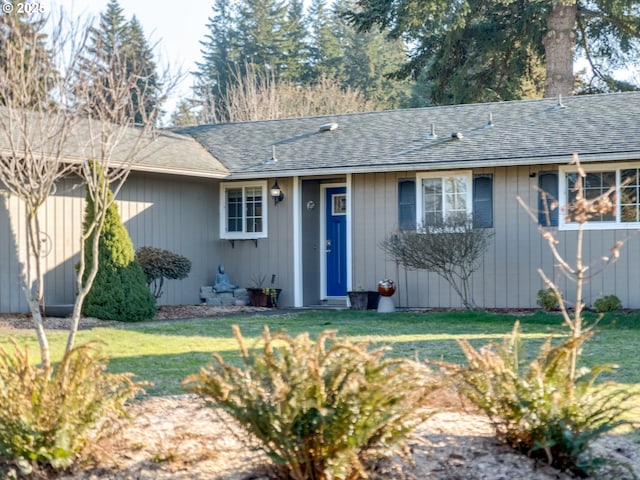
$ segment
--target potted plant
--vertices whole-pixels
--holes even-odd
[[[358,287],[355,291],[349,291],[348,295],[350,303],[352,309],[357,310],[365,310],[368,308],[369,298],[369,292],[362,289],[362,287]]]
[[[282,289],[273,287],[276,276],[274,273],[271,278],[271,286],[267,287],[264,286],[267,275],[259,274],[252,276],[252,279],[254,286],[247,289],[251,305],[260,307],[277,308],[278,304],[278,299]]]

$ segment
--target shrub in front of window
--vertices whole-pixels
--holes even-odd
[[[335,332],[322,332],[314,343],[307,333],[293,338],[283,333],[271,335],[267,327],[253,350],[247,348],[237,325],[234,331],[241,352],[241,365],[227,364],[220,355],[214,353],[212,364],[185,380],[185,389],[211,400],[237,420],[241,426],[259,441],[262,448],[275,463],[278,478],[324,480],[366,478],[365,466],[370,460],[402,451],[407,435],[430,414],[423,407],[428,394],[441,384],[424,363],[403,359],[384,359],[385,348],[370,350],[366,344],[357,344],[336,336]]]
[[[446,281],[459,296],[464,307],[468,309],[476,308],[472,297],[471,276],[479,268],[481,259],[493,234],[491,230],[484,228],[474,228],[472,219],[465,215],[452,215],[445,220],[426,227],[418,231],[402,230],[391,235],[380,243],[380,247],[400,264],[409,269],[419,269],[434,272]]]
[[[188,258],[165,249],[143,246],[136,251],[135,257],[142,269],[146,277],[147,284],[151,290],[156,299],[160,298],[163,292],[162,290],[164,279],[177,280],[186,278],[190,272],[192,264]]]
[[[612,312],[620,310],[622,306],[620,299],[615,295],[608,295],[598,299],[594,303],[594,307],[597,311],[601,313]]]
[[[559,309],[559,302],[556,294],[552,288],[538,290],[537,295],[537,303],[543,310],[548,311],[553,311]]]

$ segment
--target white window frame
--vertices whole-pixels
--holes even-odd
[[[607,230],[630,229],[636,229],[640,228],[640,222],[621,222],[621,203],[620,187],[622,182],[621,175],[621,170],[632,169],[640,169],[640,163],[624,162],[626,163],[615,163],[582,165],[582,169],[586,172],[615,172],[615,181],[616,185],[615,192],[616,203],[615,210],[615,220],[611,221],[605,221],[587,222],[583,224],[583,229],[588,230]],[[565,165],[559,167],[559,176],[558,180],[559,184],[559,202],[560,208],[558,226],[559,230],[577,230],[580,225],[576,222],[566,222],[566,216],[562,213],[566,211],[567,200],[567,174],[571,173],[575,173],[579,170],[573,165]]]
[[[473,179],[471,170],[458,170],[454,171],[417,172],[416,176],[416,223],[418,232],[425,229],[424,216],[423,179],[443,179],[449,177],[460,177],[464,179],[467,187],[465,201],[466,203],[467,215],[471,217],[473,210]],[[446,203],[443,203],[443,221],[447,216]]]
[[[232,240],[267,238],[268,234],[268,193],[266,181],[250,181],[248,182],[221,182],[220,187],[220,238]],[[246,232],[246,189],[251,187],[260,187],[262,191],[262,232]],[[227,189],[242,189],[242,231],[235,231],[231,232],[227,231],[228,220],[227,215],[228,211],[227,206]]]

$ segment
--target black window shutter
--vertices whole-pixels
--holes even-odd
[[[415,179],[401,179],[398,184],[398,225],[400,230],[416,230],[416,183]]]
[[[538,221],[541,226],[558,226],[558,207],[551,209],[552,202],[557,202],[559,189],[558,182],[558,171],[549,171],[538,173],[538,185],[539,189],[538,196]]]
[[[475,175],[473,179],[473,224],[475,228],[493,228],[493,179],[491,174],[483,174],[481,175]]]

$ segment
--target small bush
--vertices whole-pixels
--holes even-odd
[[[180,280],[185,278],[189,275],[192,265],[191,261],[182,255],[176,254],[170,251],[153,247],[144,246],[139,248],[136,252],[135,257],[142,269],[146,277],[147,285],[151,288],[153,296],[157,299],[161,297],[164,279]]]
[[[569,373],[571,352],[579,349],[590,334],[585,334],[578,338],[565,340],[555,346],[551,346],[551,338],[544,343],[534,361],[527,360],[522,344],[519,326],[517,322],[511,335],[506,337],[502,345],[494,343],[476,351],[465,339],[459,343],[468,361],[468,366],[459,370],[462,390],[468,398],[488,415],[493,423],[500,441],[532,457],[540,459],[561,470],[568,470],[579,475],[586,475],[592,468],[591,460],[586,456],[590,443],[598,437],[627,422],[621,420],[622,413],[626,411],[624,403],[635,395],[612,383],[595,384],[597,377],[607,367],[597,366],[593,370],[581,369],[574,384]]]
[[[369,350],[366,345],[352,343],[336,336],[335,332],[323,332],[314,343],[306,333],[293,338],[281,333],[272,336],[266,326],[260,350],[247,350],[237,325],[234,330],[241,351],[242,367],[228,365],[216,353],[212,364],[184,381],[186,390],[212,399],[239,422],[242,427],[257,438],[278,469],[278,478],[306,480],[355,479],[365,474],[363,462],[401,450],[408,433],[426,417],[425,409],[421,408],[427,395],[437,387],[437,382],[424,364],[404,359],[383,359],[385,349]]]
[[[142,384],[133,382],[130,374],[111,374],[106,372],[107,363],[93,346],[85,345],[71,350],[51,372],[30,363],[27,349],[22,350],[15,344],[15,354],[10,354],[0,346],[0,454],[0,463],[13,465],[26,475],[34,468],[63,469],[73,464],[78,454],[90,439],[94,440],[108,433],[116,418],[125,415],[125,402],[141,391]]]
[[[555,310],[559,308],[559,302],[555,292],[550,288],[545,289],[540,289],[537,293],[537,303],[543,310],[547,311],[551,311]]]
[[[608,295],[598,299],[594,303],[595,310],[601,313],[612,312],[620,310],[622,307],[620,299],[615,295]]]

